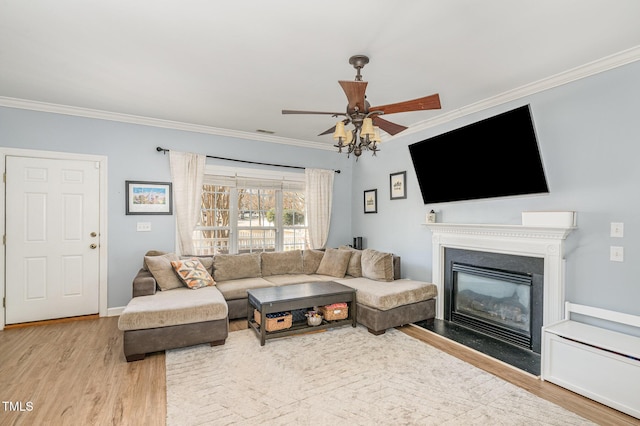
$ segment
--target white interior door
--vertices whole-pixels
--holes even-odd
[[[10,324],[99,313],[99,263],[100,187],[99,168],[96,161],[35,158],[6,156],[6,269],[6,300],[5,323]]]

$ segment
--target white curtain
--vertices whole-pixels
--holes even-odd
[[[178,152],[170,150],[170,166],[173,185],[174,201],[176,215],[177,253],[187,255],[196,253],[193,246],[193,232],[200,218],[201,206],[201,197],[205,166],[206,156],[190,153]]]
[[[332,208],[332,198],[334,175],[334,170],[314,169],[305,169],[305,189],[306,197],[305,201],[307,213],[306,214],[308,226],[307,241],[308,248],[316,249],[324,248],[327,241],[330,225],[330,220]]]

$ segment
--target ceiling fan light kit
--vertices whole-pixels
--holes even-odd
[[[367,82],[362,81],[361,69],[370,61],[366,55],[353,55],[348,62],[356,69],[357,73],[354,81],[338,81],[344,91],[348,101],[346,113],[340,113],[288,110],[283,110],[282,114],[320,114],[331,115],[335,117],[342,116],[347,117],[337,122],[335,126],[319,135],[333,133],[333,139],[337,141],[338,152],[342,153],[344,148],[348,156],[352,154],[358,159],[363,151],[372,151],[374,157],[379,150],[377,144],[381,143],[380,128],[389,134],[394,135],[408,128],[380,118],[380,115],[393,113],[436,109],[440,109],[440,100],[438,94],[403,102],[374,107],[370,107],[365,94]],[[345,126],[350,123],[355,127],[351,130],[346,130]]]
[[[346,131],[344,122],[340,121],[336,124],[335,131],[332,137],[339,142],[334,146],[338,148],[338,152],[343,153],[342,149],[346,147],[348,156],[352,153],[358,158],[364,150],[368,150],[372,151],[374,156],[378,150],[377,143],[381,142],[380,137],[379,128],[374,126],[371,118],[367,117],[361,120],[361,125],[358,132],[358,128],[352,120],[356,128],[352,130]]]

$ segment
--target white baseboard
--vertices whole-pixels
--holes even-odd
[[[114,316],[118,316],[122,313],[125,308],[124,306],[122,307],[107,308],[107,316],[110,317]]]

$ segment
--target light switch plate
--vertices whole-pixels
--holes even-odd
[[[137,232],[146,232],[151,231],[151,223],[149,222],[137,222],[137,229],[136,227]]]
[[[615,246],[611,246],[610,249],[610,259],[611,261],[622,262],[624,261],[624,249],[623,247]]]
[[[624,235],[624,224],[620,222],[611,222],[611,226],[610,235],[611,237],[622,238]]]

